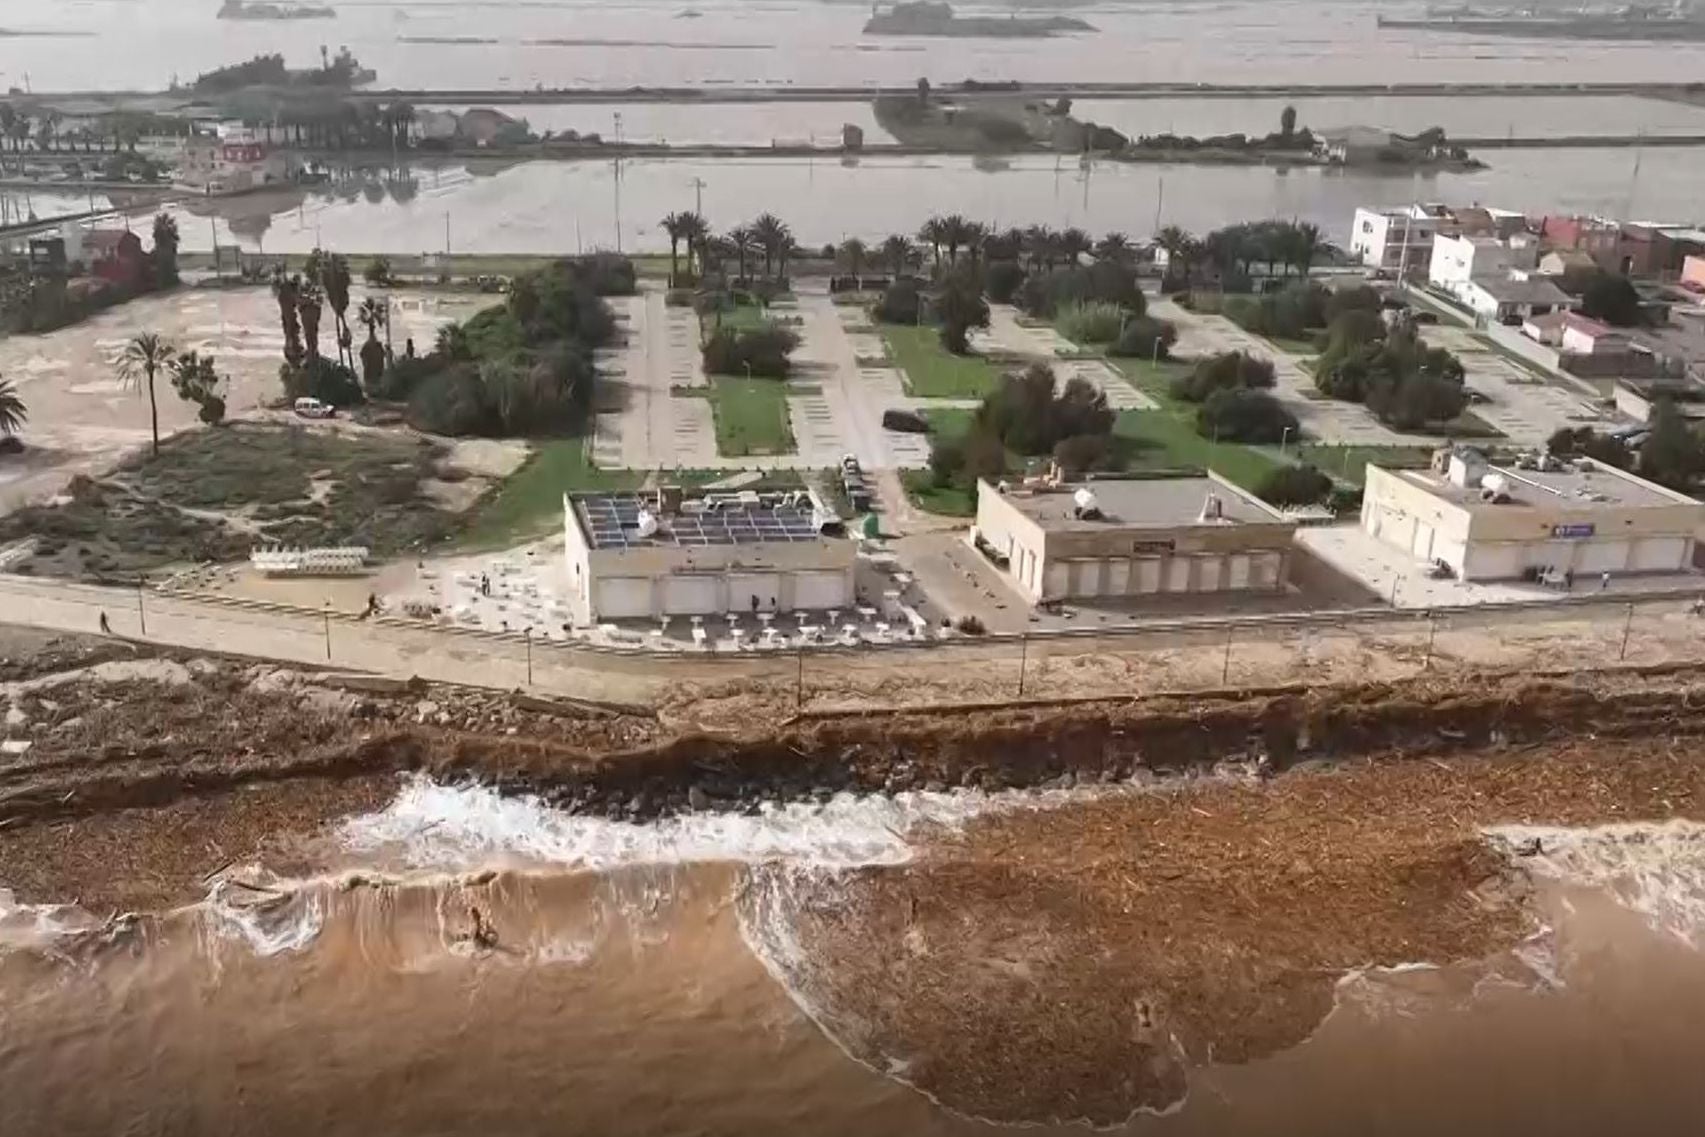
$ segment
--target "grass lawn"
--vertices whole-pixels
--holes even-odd
[[[1251,490],[1270,471],[1282,463],[1259,448],[1228,442],[1216,443],[1195,433],[1196,405],[1174,399],[1168,390],[1173,379],[1191,371],[1191,363],[1110,357],[1108,361],[1158,404],[1158,409],[1122,411],[1115,426],[1115,436],[1128,442],[1127,468],[1141,470],[1189,468],[1213,470],[1238,485]]]
[[[708,387],[695,390],[694,394],[677,396],[708,398],[712,404],[718,452],[725,457],[761,456],[789,453],[795,449],[795,440],[791,432],[786,399],[789,391],[786,383],[778,380],[713,376]]]
[[[974,517],[976,512],[976,488],[955,486],[939,487],[935,485],[930,470],[901,470],[901,480],[908,497],[918,508],[930,513],[950,517]]]
[[[562,525],[562,493],[577,490],[624,490],[637,488],[645,479],[646,471],[599,469],[590,462],[590,438],[576,436],[537,443],[531,457],[490,496],[472,511],[458,545],[474,547],[498,547],[517,544]]]
[[[975,409],[955,407],[924,407],[917,412],[930,424],[932,437],[953,438],[963,435],[967,432],[976,413]]]
[[[1366,464],[1371,463],[1390,468],[1407,469],[1425,468],[1431,460],[1432,448],[1423,446],[1364,446],[1305,443],[1295,449],[1299,460],[1351,485],[1360,486],[1364,483]]]
[[[938,331],[932,327],[884,325],[880,330],[890,358],[904,373],[908,390],[913,396],[940,398],[978,398],[993,390],[999,381],[999,370],[979,356],[954,356],[941,346]]]

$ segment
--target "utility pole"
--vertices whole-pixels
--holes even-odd
[[[451,255],[451,215],[449,211],[445,212],[445,254],[447,258]]]
[[[137,583],[137,600],[140,634],[143,638],[147,636],[144,604],[145,578],[139,576]]]
[[[1028,633],[1021,633],[1021,663],[1018,681],[1017,698],[1024,698],[1027,666]]]
[[[702,218],[703,215],[703,204],[702,200],[703,190],[707,184],[702,178],[695,176],[690,184],[692,185],[695,191],[695,213]]]
[[[1225,688],[1229,683],[1229,666],[1234,630],[1234,626],[1228,625],[1227,629],[1222,666],[1222,678],[1221,685]]]
[[[330,616],[329,599],[323,612],[323,621],[326,658],[328,662],[332,660],[332,655],[330,635]]]
[[[796,649],[796,710],[803,708],[803,660],[804,654],[803,645]]]
[[[526,647],[527,686],[533,686],[532,629],[530,625],[524,632]]]
[[[1627,606],[1625,622],[1619,654],[1619,660],[1625,661],[1631,630],[1632,622],[1634,615],[1634,605],[1631,601]]]

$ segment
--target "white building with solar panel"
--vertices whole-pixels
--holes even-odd
[[[851,609],[855,602],[855,548],[839,519],[804,491],[781,493],[711,493],[689,496],[677,487],[627,493],[564,494],[566,558],[570,605],[576,626],[590,626],[614,620]]]

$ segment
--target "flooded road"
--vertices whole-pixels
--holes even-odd
[[[641,826],[585,821],[482,793],[418,786],[388,810],[343,827],[336,884],[216,886],[211,902],[77,947],[0,955],[0,1130],[22,1133],[483,1133],[986,1134],[988,1127],[908,1086],[937,1058],[904,1033],[906,989],[871,991],[871,1013],[850,1019],[813,985],[833,959],[809,956],[812,913],[855,902],[865,880],[906,887],[934,871],[935,833],[988,807],[943,796],[789,809],[762,819],[714,818]],[[1690,1131],[1705,1095],[1690,1071],[1705,994],[1697,953],[1701,830],[1675,823],[1609,832],[1546,831],[1549,854],[1529,866],[1538,887],[1534,910],[1551,928],[1482,960],[1348,972],[1305,1043],[1244,1063],[1188,1061],[1162,1037],[1155,1052],[1176,1067],[1175,1099],[1140,1101],[1118,1132],[1162,1135],[1541,1132],[1563,1134]],[[1144,1084],[1135,1069],[1072,1068],[1071,1032],[1040,1017],[1025,1046],[1038,1080],[1076,1078],[1097,1087]],[[986,964],[1023,972],[1051,965],[1042,943],[1031,954]],[[1092,955],[1070,961],[1091,984],[1120,980]],[[1068,1098],[1044,1133],[1081,1133]],[[16,943],[31,921],[15,910],[0,927]],[[390,884],[346,875],[356,863],[383,868]],[[1070,798],[1054,798],[1055,822],[1074,823]],[[496,942],[477,944],[470,931],[483,922]],[[923,923],[907,951],[929,952]],[[496,872],[444,875],[452,865]]]

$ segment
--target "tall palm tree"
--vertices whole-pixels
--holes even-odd
[[[930,248],[934,267],[940,268],[942,257],[942,248],[946,238],[946,230],[944,218],[931,216],[920,228],[917,235],[918,240]]]
[[[1128,262],[1133,255],[1133,250],[1127,237],[1121,232],[1109,232],[1094,246],[1093,253],[1096,260],[1120,264]]]
[[[311,280],[303,282],[297,296],[297,308],[307,357],[311,360],[320,358],[319,341],[319,331],[323,309],[324,298],[320,287]]]
[[[850,275],[856,278],[861,277],[863,264],[868,252],[867,247],[863,241],[856,237],[851,237],[842,242],[839,249],[840,259],[844,261]]]
[[[964,235],[966,250],[971,261],[975,263],[982,259],[993,234],[988,226],[980,222],[965,223]]]
[[[698,274],[702,274],[703,268],[701,257],[704,243],[708,238],[710,231],[708,223],[704,217],[696,212],[686,212],[679,216],[683,240],[686,246],[689,276],[695,274],[695,266]]]
[[[284,337],[284,354],[287,364],[294,366],[301,364],[303,356],[298,300],[302,284],[301,277],[286,274],[281,266],[275,270],[272,283],[272,290],[279,309],[282,333]]]
[[[736,258],[739,279],[743,281],[747,280],[747,265],[748,257],[756,247],[756,240],[750,226],[736,226],[727,233],[727,239],[733,251],[732,255]]]
[[[1176,225],[1168,225],[1158,231],[1155,238],[1156,245],[1167,252],[1169,260],[1169,269],[1174,271],[1187,278],[1190,272],[1193,248],[1196,243],[1195,238],[1187,231]]]
[[[660,226],[667,234],[671,247],[671,262],[670,283],[672,287],[679,274],[679,246],[684,234],[683,215],[672,211],[661,220]]]
[[[351,302],[350,290],[352,275],[347,259],[341,254],[332,253],[326,256],[321,271],[320,282],[328,304],[333,312],[339,352],[339,361],[353,366],[352,336],[347,319],[347,312]]]
[[[770,277],[777,258],[783,253],[784,247],[792,244],[792,234],[787,225],[772,214],[764,213],[754,220],[751,226],[752,235],[763,252],[766,277]]]
[[[946,248],[949,264],[956,264],[959,250],[968,244],[971,233],[970,222],[961,215],[951,214],[941,219],[941,241]]]
[[[0,379],[0,435],[9,436],[17,433],[22,427],[27,418],[27,411],[21,398],[10,381]]]
[[[158,373],[170,365],[176,354],[176,349],[156,333],[142,333],[130,340],[120,358],[118,368],[119,377],[125,384],[138,387],[145,385],[150,407],[153,452],[157,455],[159,447],[159,431],[155,380]]]
[[[990,260],[1017,261],[1022,257],[1025,244],[1025,233],[1023,229],[1014,227],[991,235],[985,243],[986,254]]]
[[[882,258],[895,278],[904,275],[913,259],[915,250],[910,240],[904,235],[894,234],[884,240],[881,251]]]

